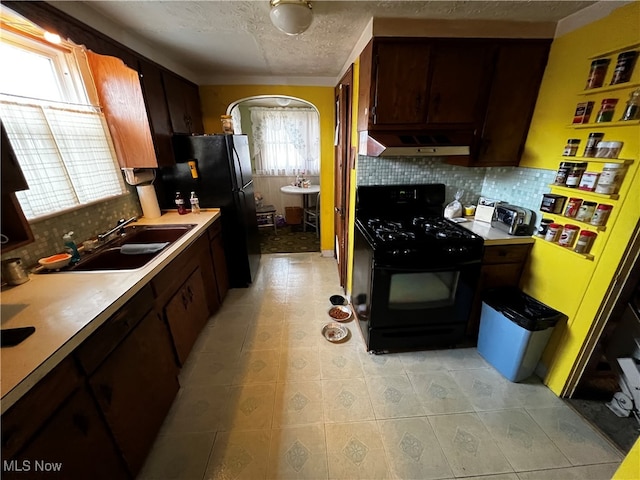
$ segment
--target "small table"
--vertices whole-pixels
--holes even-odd
[[[311,185],[308,187],[299,187],[291,185],[287,185],[280,188],[281,192],[288,194],[295,194],[302,195],[303,205],[303,231],[306,231],[306,215],[309,211],[309,195],[314,194],[318,194],[320,191],[320,185]],[[316,225],[316,231],[318,230]]]

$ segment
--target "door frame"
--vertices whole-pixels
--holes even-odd
[[[351,173],[354,167],[355,155],[352,146],[352,138],[353,80],[353,65],[351,65],[335,87],[336,113],[336,138],[334,144],[334,183],[335,187],[334,198],[334,256],[337,260],[340,286],[346,291],[347,274],[349,261],[348,255],[350,212],[349,206]]]

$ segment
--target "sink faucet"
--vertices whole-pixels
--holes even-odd
[[[137,221],[137,217],[133,217],[125,221],[125,219],[119,219],[116,226],[108,231],[98,235],[97,238],[99,241],[103,241],[113,234],[117,232],[120,234],[124,234],[124,227],[131,223]]]

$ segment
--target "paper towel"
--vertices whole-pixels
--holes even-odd
[[[150,219],[161,217],[161,212],[159,206],[155,190],[153,185],[146,185],[140,186],[140,185],[136,187],[144,217]]]

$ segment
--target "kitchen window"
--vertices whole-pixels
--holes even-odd
[[[319,175],[319,168],[320,149],[319,142],[320,136],[318,116],[317,111],[311,108],[288,108],[250,107],[256,173],[263,175],[294,175],[302,173],[310,175]]]
[[[79,48],[51,45],[3,30],[0,45],[0,53],[5,67],[0,78],[0,116],[30,189],[15,193],[27,219],[32,220],[123,194],[126,190],[105,121],[95,98],[89,98],[83,75],[84,56]]]

